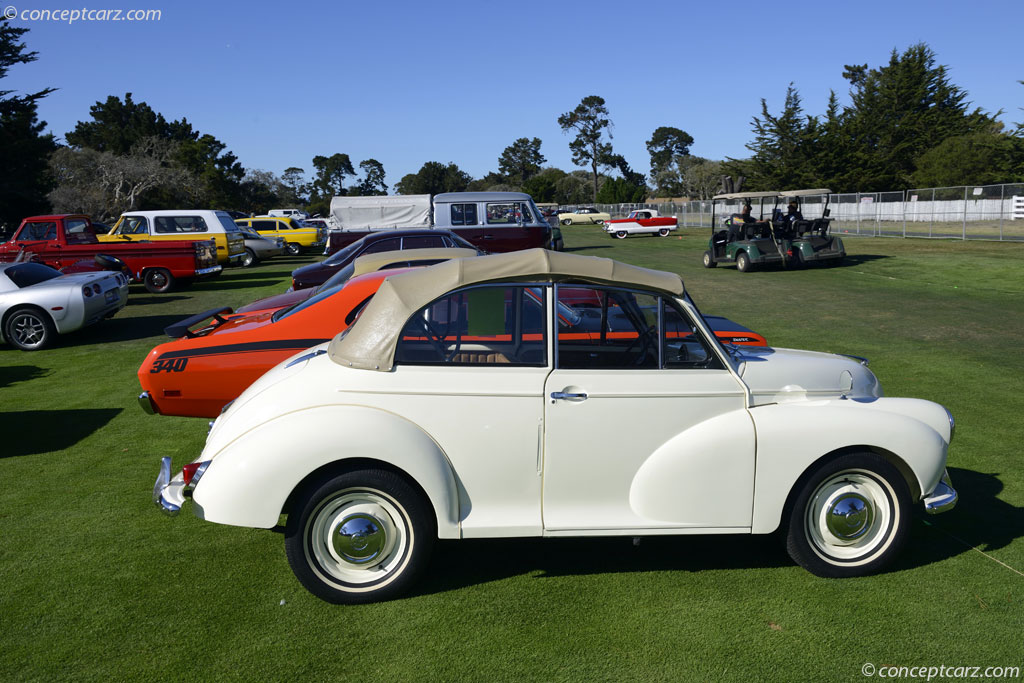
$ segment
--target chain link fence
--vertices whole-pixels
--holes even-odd
[[[999,185],[915,189],[905,191],[831,194],[829,200],[832,233],[844,236],[941,238],[991,240],[1024,241],[1024,184],[1003,184]],[[609,213],[614,218],[626,217],[632,210],[640,208],[656,209],[661,215],[676,215],[681,227],[712,228],[712,201],[704,200],[675,203],[596,205],[597,210]],[[804,197],[802,212],[807,219],[820,218],[823,207],[824,197]],[[740,204],[719,202],[714,211],[716,219],[740,212]],[[770,216],[772,205],[765,206],[766,217]],[[786,210],[780,199],[779,208]]]

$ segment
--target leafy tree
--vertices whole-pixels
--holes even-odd
[[[933,187],[994,184],[1014,180],[1012,166],[1014,150],[1014,140],[999,130],[994,129],[949,137],[917,158],[915,162],[916,168],[911,177],[915,187]]]
[[[283,179],[270,171],[251,169],[247,171],[241,186],[241,196],[237,208],[248,213],[264,214],[271,208],[291,204],[292,190]]]
[[[531,139],[523,137],[514,141],[512,145],[506,147],[499,158],[499,172],[505,175],[513,184],[521,186],[530,178],[538,173],[546,159],[540,152],[541,140],[535,137]]]
[[[396,191],[400,194],[429,194],[433,195],[448,192],[464,191],[472,180],[471,176],[463,171],[453,162],[446,165],[436,161],[427,161],[416,174],[408,174],[402,178],[396,186]]]
[[[557,201],[557,183],[566,176],[565,172],[557,168],[545,168],[533,176],[522,185],[522,191],[531,195],[536,202],[553,202]]]
[[[56,146],[51,135],[44,134],[45,122],[37,120],[37,101],[53,91],[49,88],[23,96],[13,96],[11,90],[0,90],[0,233],[6,226],[15,226],[24,216],[46,212],[50,208],[46,196],[53,185],[47,161]],[[28,29],[11,27],[6,19],[0,19],[0,79],[5,77],[11,66],[33,62],[37,57],[37,52],[27,52],[25,44],[19,40]]]
[[[388,191],[388,185],[384,182],[385,172],[383,165],[375,159],[371,158],[360,162],[359,167],[364,172],[364,177],[357,185],[350,189],[350,194],[355,194],[359,196],[386,195]]]
[[[131,93],[126,93],[124,100],[112,95],[103,102],[97,102],[90,109],[91,120],[78,122],[73,130],[64,136],[72,147],[87,148],[120,156],[130,156],[134,148],[144,140],[158,139],[176,143],[174,156],[167,163],[180,166],[199,181],[194,202],[201,205],[223,207],[234,207],[241,199],[241,186],[245,171],[234,154],[226,150],[226,145],[213,136],[196,131],[185,118],[168,122],[163,115],[155,111],[146,102],[134,102]],[[173,205],[181,201],[181,194],[168,187],[140,198],[140,205],[150,208],[160,208]]]
[[[876,69],[847,68],[846,76],[851,82],[851,105],[843,126],[852,146],[850,171],[844,179],[846,187],[863,191],[906,189],[911,182],[917,158],[947,138],[987,131],[995,120],[978,108],[971,110],[966,99],[967,93],[949,81],[946,67],[936,64],[934,52],[923,42],[910,47],[901,54],[893,50],[888,64]]]
[[[555,182],[556,193],[554,200],[563,205],[572,204],[582,204],[593,198],[588,175],[585,171],[575,171],[566,175]],[[598,179],[602,181],[606,178],[602,176]]]
[[[328,199],[334,196],[346,195],[346,191],[344,187],[345,178],[356,174],[348,154],[336,153],[328,157],[317,155],[312,160],[315,176],[311,184],[312,194],[322,199]]]
[[[508,186],[506,177],[499,173],[491,171],[481,178],[472,180],[467,186],[467,191],[501,191]],[[518,190],[520,188],[516,187],[512,189]]]
[[[655,130],[651,139],[646,142],[646,146],[649,153],[652,177],[680,158],[689,155],[689,148],[694,142],[693,137],[679,128],[662,126]]]
[[[612,137],[610,131],[611,125],[604,99],[594,94],[583,98],[581,102],[574,110],[559,116],[558,122],[564,134],[574,130],[577,136],[569,143],[573,163],[579,166],[590,165],[593,183],[592,197],[596,203],[598,189],[598,167],[602,160],[608,157],[612,151],[610,143],[603,142],[604,134],[608,131],[608,139]]]
[[[289,204],[304,204],[306,203],[304,198],[308,192],[308,188],[305,182],[305,172],[303,168],[295,167],[287,167],[282,175],[282,181],[289,191],[289,195],[285,202]]]
[[[615,154],[609,154],[602,161],[603,165],[616,168],[622,176],[621,178],[613,178],[604,184],[597,196],[597,201],[604,203],[636,203],[644,201],[648,193],[645,176],[633,170],[623,156]]]
[[[804,115],[799,94],[792,82],[787,88],[783,110],[778,116],[769,113],[766,100],[761,98],[762,115],[752,118],[752,127],[755,134],[754,140],[746,145],[753,154],[749,160],[742,162],[738,174],[748,177],[752,189],[778,190],[807,186],[813,178],[813,170],[809,160],[815,149],[815,137],[817,133],[817,120]]]

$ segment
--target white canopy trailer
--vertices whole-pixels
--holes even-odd
[[[373,196],[336,196],[332,198],[330,208],[330,219],[333,230],[354,231],[406,228],[431,228],[431,194],[415,195]]]

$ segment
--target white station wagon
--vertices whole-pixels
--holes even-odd
[[[347,331],[282,363],[249,387],[214,423],[202,454],[172,478],[169,458],[163,458],[153,501],[173,515],[189,500],[198,517],[222,524],[271,529],[286,515],[285,548],[292,569],[305,588],[326,601],[342,603],[377,601],[398,595],[423,571],[435,539],[686,534],[767,534],[783,527],[790,556],[820,576],[845,577],[875,572],[891,561],[906,539],[914,501],[934,513],[953,507],[957,496],[944,469],[954,421],[944,407],[924,400],[885,397],[865,361],[839,355],[762,347],[728,347],[718,343],[677,276],[604,259],[538,249],[455,260],[388,278]]]

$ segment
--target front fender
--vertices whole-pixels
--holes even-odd
[[[364,406],[328,405],[287,413],[255,427],[217,453],[194,491],[193,498],[198,516],[212,522],[238,526],[270,528],[276,525],[289,496],[304,478],[321,467],[351,459],[376,460],[401,470],[423,489],[435,510],[439,538],[459,538],[457,486],[450,463],[438,445],[417,426],[396,414]]]
[[[767,405],[750,409],[757,435],[757,448],[752,533],[770,533],[779,526],[788,496],[803,473],[823,456],[845,449],[880,452],[896,459],[896,466],[909,477],[908,485],[923,495],[931,494],[944,472],[949,441],[948,421],[944,407],[928,401],[900,398],[879,398],[869,401],[839,399]]]

